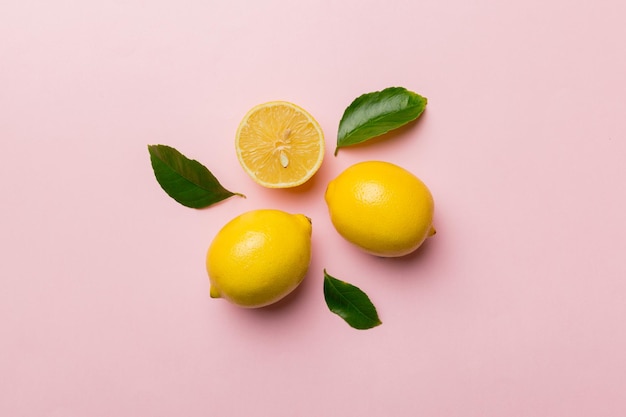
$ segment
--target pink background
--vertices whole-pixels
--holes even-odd
[[[5,0],[0,4],[0,231],[0,415],[33,417],[228,416],[626,416],[626,78],[626,3],[621,0],[576,1],[554,0],[297,1],[155,1]],[[283,303],[261,310],[242,310],[209,297],[203,256],[216,231],[236,214],[263,206],[304,213],[314,219],[313,260],[305,283]],[[435,194],[437,235],[414,255],[400,259],[378,259],[359,252],[340,238],[330,224],[323,197],[327,182],[349,165],[370,158],[401,164],[423,179]],[[268,190],[254,184],[238,165],[233,145],[237,124],[252,105],[279,99],[295,102],[313,113],[326,133],[328,147],[323,167],[310,183],[297,190]],[[381,141],[332,155],[338,123],[345,107],[361,93],[402,85],[429,98],[428,107],[421,120]],[[165,143],[208,166],[228,189],[246,194],[200,212],[180,206],[164,194],[153,177],[146,145]],[[369,331],[356,331],[327,310],[322,294],[322,269],[364,289],[377,306],[384,325]]]

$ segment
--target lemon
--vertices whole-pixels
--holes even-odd
[[[427,237],[432,236],[435,232],[433,225],[434,202],[431,193],[424,183],[413,174],[401,167],[387,162],[375,161],[366,161],[351,166],[329,183],[325,195],[331,220],[338,233],[347,240],[369,253],[384,257],[397,257],[411,253],[419,247]]]
[[[319,124],[307,111],[292,103],[284,101],[274,101],[255,106],[245,115],[236,132],[235,146],[239,162],[250,177],[260,185],[271,188],[286,188],[298,186],[309,180],[318,170],[323,160],[325,145],[323,132]]]
[[[247,212],[231,220],[217,233],[207,252],[206,265],[210,283],[210,295],[214,298],[223,298],[239,306],[251,308],[262,307],[276,302],[294,290],[304,278],[309,266],[311,255],[311,238],[312,228],[310,219],[301,214],[291,214],[280,210],[262,209]]]

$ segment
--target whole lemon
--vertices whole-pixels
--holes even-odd
[[[338,232],[347,240],[369,253],[384,257],[399,257],[415,251],[427,238],[435,233],[433,225],[434,203],[432,195],[424,183],[414,175],[403,168],[391,163],[378,161],[366,161],[351,166],[329,183],[325,195],[332,223]]]
[[[214,298],[224,298],[237,305],[249,308],[262,307],[276,302],[294,290],[303,280],[307,272],[311,257],[311,239],[312,227],[310,219],[301,214],[291,214],[280,210],[262,209],[245,213],[231,220],[216,235],[207,252],[206,265],[210,283],[210,295]]]

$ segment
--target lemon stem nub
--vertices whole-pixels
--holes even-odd
[[[213,298],[221,298],[221,295],[217,288],[215,286],[211,285],[210,288],[210,297]]]
[[[436,234],[436,230],[433,225],[432,227],[431,225],[431,228],[429,232],[427,237],[431,237],[435,235]]]

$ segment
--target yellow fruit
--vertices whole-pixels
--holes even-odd
[[[244,169],[254,181],[263,186],[271,188],[286,188],[301,185],[314,175],[322,163],[325,148],[323,132],[316,120],[305,110],[294,104],[282,101],[275,101],[258,105],[249,111],[242,120],[237,130],[235,143],[238,159]]]
[[[292,214],[277,210],[264,209],[247,212],[228,222],[216,235],[207,252],[206,265],[210,283],[210,295],[214,298],[224,298],[237,305],[250,308],[262,307],[273,303],[281,299],[291,292],[301,283],[307,272],[311,256],[311,238],[312,228],[310,219],[301,214]]]
[[[414,175],[403,168],[387,162],[368,161],[355,164],[348,168],[328,184],[325,196],[332,222],[338,232],[347,240],[369,253],[385,257],[394,257],[406,255],[417,249],[427,237],[431,236],[436,232],[432,225],[434,208],[434,202],[431,194],[425,184]]]

